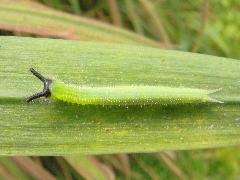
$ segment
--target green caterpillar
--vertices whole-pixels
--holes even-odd
[[[38,78],[44,83],[44,88],[42,92],[33,95],[27,98],[27,103],[37,98],[44,97],[50,97],[50,98],[67,102],[74,103],[82,105],[147,105],[158,104],[162,105],[173,104],[184,104],[213,103],[224,103],[210,97],[209,95],[216,92],[221,89],[212,90],[208,90],[188,88],[178,88],[159,86],[124,86],[102,87],[77,86],[73,85],[68,85],[60,81],[56,80],[47,79],[40,74],[32,68],[29,70]]]

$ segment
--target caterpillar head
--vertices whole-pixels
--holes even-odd
[[[51,94],[49,87],[52,82],[52,80],[50,79],[48,79],[43,76],[34,69],[32,68],[30,68],[31,73],[35,76],[41,81],[42,81],[44,86],[43,91],[35,94],[31,96],[26,99],[26,103],[27,101],[28,103],[35,99],[42,97],[49,97]]]

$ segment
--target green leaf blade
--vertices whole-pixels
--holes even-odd
[[[61,155],[84,154],[95,154],[125,152],[149,152],[166,150],[205,148],[236,145],[240,145],[240,114],[239,73],[240,61],[231,59],[173,51],[169,51],[137,46],[96,43],[79,42],[60,40],[25,38],[8,37],[1,37],[0,58],[0,125],[0,155]],[[210,89],[222,88],[223,90],[213,95],[214,98],[224,101],[224,104],[213,104],[174,106],[132,106],[126,107],[110,106],[81,106],[59,102],[53,102],[49,103],[43,100],[36,101],[30,105],[25,102],[25,98],[42,89],[42,85],[29,71],[29,67],[35,67],[44,75],[50,78],[60,79],[69,84],[101,86],[142,84],[180,87],[180,86],[193,88]]]
[[[27,33],[48,37],[52,37],[59,38],[76,40],[95,41],[109,42],[120,43],[132,44],[145,45],[155,47],[161,47],[161,44],[153,40],[146,38],[141,35],[137,35],[129,31],[90,19],[69,14],[46,7],[38,3],[22,0],[15,2],[8,1],[4,0],[0,0],[0,29],[11,31]]]

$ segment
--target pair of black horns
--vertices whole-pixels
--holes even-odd
[[[35,94],[31,96],[26,99],[26,103],[27,101],[28,103],[35,99],[42,97],[49,97],[51,94],[49,87],[52,82],[52,80],[50,79],[48,79],[43,76],[33,68],[30,68],[31,73],[35,76],[41,81],[42,81],[44,86],[43,91]]]

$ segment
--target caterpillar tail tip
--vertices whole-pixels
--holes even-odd
[[[225,104],[223,103],[225,102],[212,98],[209,97],[209,101],[213,103]]]
[[[209,90],[209,93],[207,94],[212,94],[220,91],[224,88],[217,88],[219,89]]]

